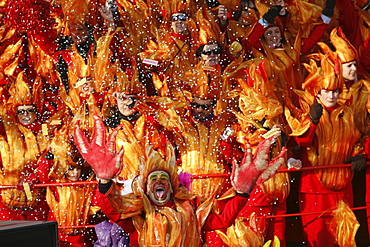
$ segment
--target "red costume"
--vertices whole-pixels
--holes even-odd
[[[233,224],[237,216],[239,211],[243,208],[245,204],[248,200],[248,198],[240,196],[235,196],[227,201],[221,214],[217,214],[213,213],[209,214],[202,227],[202,231],[212,231],[216,230],[225,229]],[[101,194],[101,203],[102,210],[105,215],[116,223],[123,228],[125,232],[130,233],[130,244],[135,247],[140,246],[135,238],[136,234],[135,235],[136,230],[132,220],[132,218],[122,219],[121,214],[114,209],[109,198],[111,193],[113,193],[111,188],[106,194]],[[162,207],[156,206],[157,210],[166,210],[167,207],[175,210],[179,209],[176,204],[172,201]],[[191,206],[195,212],[199,205],[199,199],[194,199],[189,201]],[[190,223],[196,225],[196,222]],[[142,215],[137,217],[143,217]]]

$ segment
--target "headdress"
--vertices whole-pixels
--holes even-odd
[[[72,26],[79,25],[84,25],[88,23],[88,19],[89,9],[86,1],[84,0],[60,0],[60,3],[62,7],[63,12],[65,16],[65,21]]]
[[[199,70],[196,75],[193,79],[195,80],[195,85],[192,87],[191,92],[193,96],[202,99],[206,100],[209,99],[217,99],[218,95],[221,90],[217,86],[222,83],[212,83],[212,81],[203,70]]]
[[[262,60],[258,65],[259,60],[256,60],[256,63],[251,60],[248,62],[252,62],[249,68],[245,69],[247,76],[246,80],[239,80],[241,87],[243,90],[240,95],[239,104],[240,109],[243,114],[237,113],[237,117],[241,120],[254,124],[256,120],[261,121],[265,118],[268,122],[273,119],[282,114],[282,106],[279,101],[273,90],[274,81],[270,81],[266,72],[265,66],[266,60]]]
[[[154,150],[153,146],[147,146],[145,152],[145,158],[143,158],[139,165],[139,176],[137,182],[140,187],[135,190],[136,193],[140,192],[137,189],[141,189],[145,192],[147,179],[149,174],[154,171],[163,171],[167,172],[170,176],[172,186],[174,191],[177,191],[180,185],[179,184],[176,161],[174,152],[173,148],[171,144],[167,143],[166,150],[166,158],[163,158],[158,151]]]
[[[34,104],[33,100],[32,93],[31,89],[27,83],[26,84],[27,79],[24,74],[25,72],[23,71],[19,73],[15,82],[9,89],[10,97],[8,101],[8,103],[12,108],[13,106],[14,113],[15,111],[17,106],[21,105],[25,105]]]
[[[340,27],[335,27],[332,31],[330,35],[330,39],[332,43],[335,48],[338,55],[342,63],[345,63],[350,62],[356,60],[358,56],[357,51],[347,38]]]
[[[363,9],[368,9],[370,6],[370,1],[368,0],[355,0],[355,3],[358,8]]]
[[[321,67],[318,67],[316,61],[310,58],[310,64],[304,64],[305,68],[311,73],[307,76],[302,88],[310,93],[315,97],[320,91],[322,89],[330,90],[330,91],[339,89],[341,90],[343,86],[344,80],[343,81],[342,71],[339,58],[337,56],[334,60],[330,58],[330,54],[328,53],[322,57],[321,62]]]
[[[221,44],[223,43],[222,40],[225,37],[222,37],[220,29],[215,20],[215,17],[209,9],[202,8],[197,11],[196,15],[196,19],[199,24],[199,45],[212,43],[216,43],[217,42]]]
[[[337,56],[338,56],[341,61],[341,63],[345,63],[357,60],[358,56],[357,50],[354,47],[345,36],[340,27],[337,27],[332,30],[330,34],[330,38],[331,42],[335,49],[335,51],[332,50],[327,44],[323,42],[319,42],[317,43],[321,49],[322,52],[314,53],[307,56],[311,58],[312,58],[317,61],[320,61],[327,53],[331,58],[334,61]]]

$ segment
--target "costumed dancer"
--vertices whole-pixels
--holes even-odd
[[[354,119],[355,125],[361,133],[361,140],[356,147],[360,152],[365,149],[368,142],[369,134],[369,94],[369,78],[363,73],[361,73],[358,67],[359,60],[358,53],[354,47],[345,36],[341,28],[336,28],[332,30],[330,37],[331,43],[334,47],[336,51],[332,51],[329,46],[323,43],[319,43],[323,54],[314,54],[310,55],[316,60],[320,60],[322,56],[327,53],[331,54],[332,59],[335,59],[335,55],[339,57],[341,63],[344,82],[343,92],[341,93],[340,98],[349,102],[354,112]],[[362,183],[365,179],[365,175],[359,172],[355,178],[359,181],[353,183],[355,195],[357,191],[360,195],[364,188]],[[369,204],[370,200],[370,179],[366,177],[366,203]],[[353,167],[353,171],[360,171],[366,168],[365,163],[361,164],[358,164],[362,166]],[[367,177],[370,177],[370,168],[367,168]],[[370,215],[370,211],[367,209],[367,215]],[[367,153],[367,157],[369,157],[369,153]]]
[[[102,194],[101,205],[104,213],[123,228],[129,232],[137,231],[139,235],[139,246],[157,245],[162,246],[201,246],[201,229],[211,230],[228,227],[233,223],[238,213],[248,200],[248,193],[259,183],[266,180],[262,177],[270,178],[284,161],[284,151],[273,161],[267,161],[267,152],[273,138],[263,141],[256,156],[252,157],[249,148],[244,159],[240,165],[235,164],[231,178],[233,187],[230,193],[234,196],[227,203],[221,214],[210,213],[215,197],[210,197],[201,204],[196,200],[197,196],[189,193],[185,187],[180,185],[173,150],[169,144],[167,148],[165,159],[149,145],[146,150],[146,155],[140,163],[140,174],[135,180],[133,186],[133,193],[126,196],[120,196],[116,189],[116,184],[111,180],[122,170],[121,161],[125,149],[120,150],[118,155],[115,151],[115,140],[116,132],[112,133],[106,141],[106,130],[102,121],[99,117],[95,116],[95,132],[91,144],[77,126],[74,137],[76,144],[82,155],[92,166],[95,172],[100,179],[99,189]],[[265,169],[269,167],[269,172]]]
[[[96,192],[96,184],[88,184],[86,185],[67,185],[52,187],[47,187],[46,200],[50,208],[48,216],[48,220],[53,221],[57,221],[60,228],[58,232],[59,246],[73,246],[77,247],[84,246],[92,246],[92,239],[88,239],[88,235],[86,229],[80,228],[61,228],[68,226],[76,226],[87,225],[91,216],[97,213],[101,209],[98,205],[98,198],[94,196]],[[85,181],[89,181],[94,180],[95,176],[82,158],[69,138],[68,128],[73,125],[65,124],[61,130],[57,131],[47,151],[40,158],[38,162],[38,172],[40,182],[45,183],[57,183]]]
[[[239,106],[240,112],[235,112],[239,122],[235,124],[222,135],[223,139],[221,143],[222,151],[226,160],[230,163],[241,160],[243,156],[243,149],[247,144],[250,144],[254,153],[258,144],[265,139],[269,130],[281,133],[282,129],[280,125],[282,121],[283,108],[273,90],[274,86],[274,81],[269,81],[264,66],[267,61],[263,60],[255,59],[243,63],[247,65],[240,65],[243,71],[247,71],[245,77],[238,80],[240,85],[241,91],[239,95]],[[290,176],[286,173],[278,173],[272,178],[258,186],[250,194],[250,199],[238,216],[243,217],[247,226],[259,225],[258,232],[263,236],[265,240],[274,240],[274,236],[278,237],[281,246],[285,246],[285,218],[265,219],[264,221],[263,216],[272,215],[280,215],[286,213],[286,200],[290,190]],[[279,153],[284,142],[283,138],[279,137],[271,148],[269,154],[272,159]],[[258,219],[259,223],[251,222],[250,217],[253,213],[255,217],[263,217]]]
[[[355,125],[353,109],[338,100],[343,88],[343,79],[339,59],[331,60],[329,53],[321,58],[321,67],[318,67],[315,61],[311,60],[310,64],[305,64],[306,69],[310,72],[303,85],[304,91],[296,91],[301,99],[301,108],[299,109],[288,104],[285,113],[288,122],[293,131],[291,135],[295,137],[297,142],[301,147],[301,158],[304,167],[331,165],[347,163],[351,163],[353,168],[366,162],[364,156],[357,154],[355,148],[361,134]],[[299,205],[302,213],[321,212],[325,214],[310,214],[302,216],[302,223],[308,246],[335,246],[336,242],[343,240],[350,244],[354,244],[354,237],[356,230],[355,225],[342,231],[338,237],[333,234],[329,226],[333,220],[333,216],[324,212],[334,209],[339,201],[343,201],[353,207],[353,194],[351,181],[353,177],[353,169],[349,168],[333,168],[302,171],[299,192]]]
[[[284,105],[287,98],[293,99],[294,104],[299,105],[293,89],[301,89],[301,85],[303,81],[302,68],[300,64],[302,54],[306,54],[320,39],[325,32],[331,17],[329,13],[326,9],[334,9],[335,4],[335,0],[328,0],[328,8],[325,8],[322,15],[315,18],[320,24],[310,28],[310,35],[302,41],[302,32],[298,31],[296,35],[292,37],[290,33],[285,31],[282,25],[286,20],[288,16],[287,11],[284,7],[285,1],[277,1],[277,5],[271,6],[258,22],[249,36],[247,40],[254,49],[252,54],[256,58],[266,58],[270,63],[266,65],[267,74],[271,75],[272,79],[276,78],[276,89],[281,103]]]
[[[1,115],[6,135],[1,136],[1,163],[2,171],[0,177],[2,185],[13,185],[17,188],[1,190],[1,197],[0,218],[3,220],[46,220],[47,214],[49,209],[45,200],[45,190],[41,188],[33,188],[32,185],[38,182],[37,165],[37,160],[47,147],[51,138],[50,134],[57,125],[52,126],[53,119],[51,118],[46,122],[41,122],[40,117],[42,114],[37,110],[43,108],[38,105],[43,102],[39,91],[38,93],[31,90],[26,82],[25,73],[21,72],[14,83],[10,86],[10,98],[1,108]],[[34,85],[42,85],[41,81],[37,80]]]

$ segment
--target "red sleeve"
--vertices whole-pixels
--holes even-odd
[[[311,32],[309,36],[309,37],[304,40],[304,43],[301,49],[301,54],[305,54],[315,46],[320,40],[327,29],[328,25],[323,23],[323,24],[316,26],[315,27]]]
[[[132,68],[132,62],[134,62],[125,55],[125,54],[119,37],[117,33],[116,35],[114,35],[110,43],[110,49],[112,52],[113,56],[113,60],[117,59],[119,60],[121,69],[125,71],[130,68]]]
[[[303,135],[295,137],[295,139],[298,145],[303,147],[307,147],[311,145],[315,136],[316,127],[318,127],[312,123],[311,122],[311,126],[309,128]]]
[[[115,211],[113,207],[111,205],[108,198],[107,194],[104,194],[100,193],[100,206],[102,210],[103,213],[110,219],[116,223],[123,229],[128,233],[132,233],[136,231],[131,218],[123,219],[120,218],[121,214]]]
[[[366,71],[370,71],[370,35],[369,35],[366,40],[363,47],[361,55],[360,62],[363,67]]]
[[[42,183],[46,183],[50,181],[48,174],[49,174],[50,170],[52,167],[54,163],[54,161],[53,159],[49,160],[45,158],[43,157],[45,156],[41,156],[38,162],[38,167],[37,174],[40,182]]]
[[[262,47],[260,43],[260,40],[262,37],[267,28],[263,27],[259,22],[257,22],[254,27],[250,35],[246,38],[244,43],[248,43],[245,45],[251,46],[257,49],[261,49]]]
[[[219,17],[216,21],[216,22],[219,27],[221,32],[224,33],[226,32],[228,26],[228,22],[230,13],[228,13],[228,17],[225,24],[223,25],[222,25],[220,20]]]
[[[58,47],[56,33],[54,34],[47,33],[43,33],[41,34],[34,34],[34,38],[37,43],[44,52],[49,55],[52,56]]]
[[[350,0],[343,0],[339,2],[341,3],[340,4],[336,4],[337,9],[338,7],[339,13],[339,26],[341,27],[347,38],[355,47],[357,49],[358,49],[362,42],[360,31],[359,15],[355,8],[354,3]]]
[[[211,213],[207,218],[202,230],[206,231],[210,231],[214,230],[223,229],[230,227],[235,221],[240,211],[241,211],[248,201],[248,198],[240,196],[235,196],[227,202],[224,209],[221,214]]]
[[[2,121],[2,119],[0,119],[0,135],[4,136],[5,138],[6,136],[6,131]]]

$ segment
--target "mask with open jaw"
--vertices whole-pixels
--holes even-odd
[[[164,205],[170,201],[173,193],[172,185],[171,184],[170,177],[168,173],[164,171],[154,171],[149,174],[149,175],[147,179],[147,194],[153,203],[154,203],[159,206],[163,206]]]

